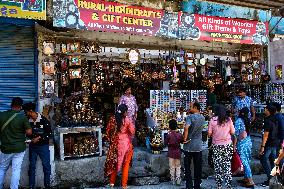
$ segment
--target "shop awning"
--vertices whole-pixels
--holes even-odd
[[[208,2],[212,2],[224,4],[234,5],[239,6],[252,8],[266,10],[273,9],[277,9],[281,8],[284,4],[284,0],[207,0]],[[198,1],[202,1],[204,0],[200,0]]]

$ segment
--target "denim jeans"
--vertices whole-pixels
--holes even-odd
[[[29,169],[29,184],[30,188],[35,188],[35,176],[37,157],[39,156],[42,162],[43,169],[44,175],[44,184],[45,188],[49,188],[50,186],[51,164],[50,166],[50,156],[49,145],[30,145],[29,150],[29,162],[30,160]]]
[[[25,153],[25,150],[24,152],[7,154],[0,152],[0,189],[4,188],[4,180],[7,169],[8,171],[9,166],[11,163],[12,161],[12,173],[10,185],[10,189],[18,189],[21,171],[21,167]]]
[[[276,159],[277,155],[277,147],[266,147],[264,150],[264,154],[260,157],[260,161],[264,170],[265,174],[266,174],[268,179],[272,178],[271,177],[271,171],[274,166],[274,160]]]

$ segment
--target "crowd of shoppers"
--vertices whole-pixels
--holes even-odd
[[[36,105],[32,103],[23,104],[23,100],[17,97],[12,100],[11,106],[11,110],[0,113],[0,139],[1,143],[0,162],[0,189],[2,189],[5,175],[10,163],[12,166],[12,172],[10,189],[18,189],[21,170],[21,166],[25,154],[26,142],[26,137],[30,138],[29,149],[29,188],[35,188],[35,173],[37,156],[39,156],[42,161],[44,176],[44,182],[45,188],[50,188],[50,179],[51,171],[50,162],[49,141],[52,135],[50,123],[47,118],[36,111]],[[232,188],[232,169],[231,171],[233,152],[239,155],[244,171],[244,178],[240,181],[244,187],[252,188],[255,184],[252,178],[252,171],[250,165],[252,153],[251,125],[255,118],[255,112],[251,98],[247,97],[244,90],[240,89],[238,95],[235,99],[232,108],[233,117],[225,106],[216,104],[212,105],[213,114],[209,121],[208,130],[208,136],[212,141],[210,148],[213,152],[213,166],[218,189],[225,183],[226,188]],[[173,184],[181,185],[181,158],[183,153],[184,159],[186,189],[197,189],[201,188],[202,167],[202,132],[206,123],[205,118],[201,113],[201,108],[198,102],[190,103],[189,117],[187,115],[183,133],[180,133],[177,129],[177,121],[173,119],[169,121],[169,127],[170,129],[164,143],[168,146],[168,153],[170,172],[170,176]],[[125,95],[121,98],[120,103],[114,115],[110,119],[107,125],[106,132],[106,137],[109,143],[109,147],[104,168],[105,177],[109,177],[110,188],[114,186],[118,172],[122,172],[122,187],[127,189],[128,179],[128,175],[134,151],[132,141],[135,134],[135,121],[137,114],[137,107],[135,98],[131,94],[131,87],[126,87]],[[283,148],[284,144],[284,117],[281,111],[281,105],[277,103],[271,103],[266,105],[262,141],[259,149],[260,161],[268,179],[261,185],[268,186],[273,173],[272,169],[279,166],[284,156]],[[194,175],[191,174],[191,163],[193,163]],[[23,108],[25,112],[25,115],[20,112]],[[183,143],[183,149],[180,148]]]

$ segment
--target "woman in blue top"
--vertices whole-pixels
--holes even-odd
[[[237,148],[237,151],[239,155],[243,165],[244,169],[244,178],[242,181],[244,187],[252,188],[255,185],[252,179],[252,174],[250,166],[252,143],[249,133],[249,131],[251,123],[249,117],[249,111],[250,111],[246,106],[239,111],[239,115],[236,121],[235,122],[235,139],[234,144],[235,142],[234,148],[238,147]],[[236,150],[235,148],[234,151]]]

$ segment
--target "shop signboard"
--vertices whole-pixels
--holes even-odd
[[[108,2],[99,0],[87,0],[61,1],[61,3],[57,2],[57,0],[54,0],[54,26],[59,27],[75,28],[82,29],[103,31],[114,32],[119,32],[133,34],[153,36],[157,33],[160,27],[160,21],[163,15],[163,10],[159,10],[135,6],[130,6],[116,3],[112,2]]]
[[[232,19],[228,18],[207,16],[177,12],[168,12],[163,10],[147,8],[97,0],[68,0],[59,1],[53,0],[54,16],[53,26],[57,27],[61,27],[81,29],[132,34],[137,35],[155,36],[178,39],[189,40],[199,40],[225,42],[253,44],[267,44],[268,25],[262,22],[239,19]]]
[[[7,17],[18,18],[31,19],[42,20],[46,20],[46,0],[0,0],[0,17]]]
[[[266,45],[268,42],[268,23],[256,21],[240,19],[235,19],[220,17],[209,16],[194,14],[182,14],[181,12],[180,16],[179,37],[182,39],[187,39],[207,41],[226,42],[248,44],[257,44]]]

